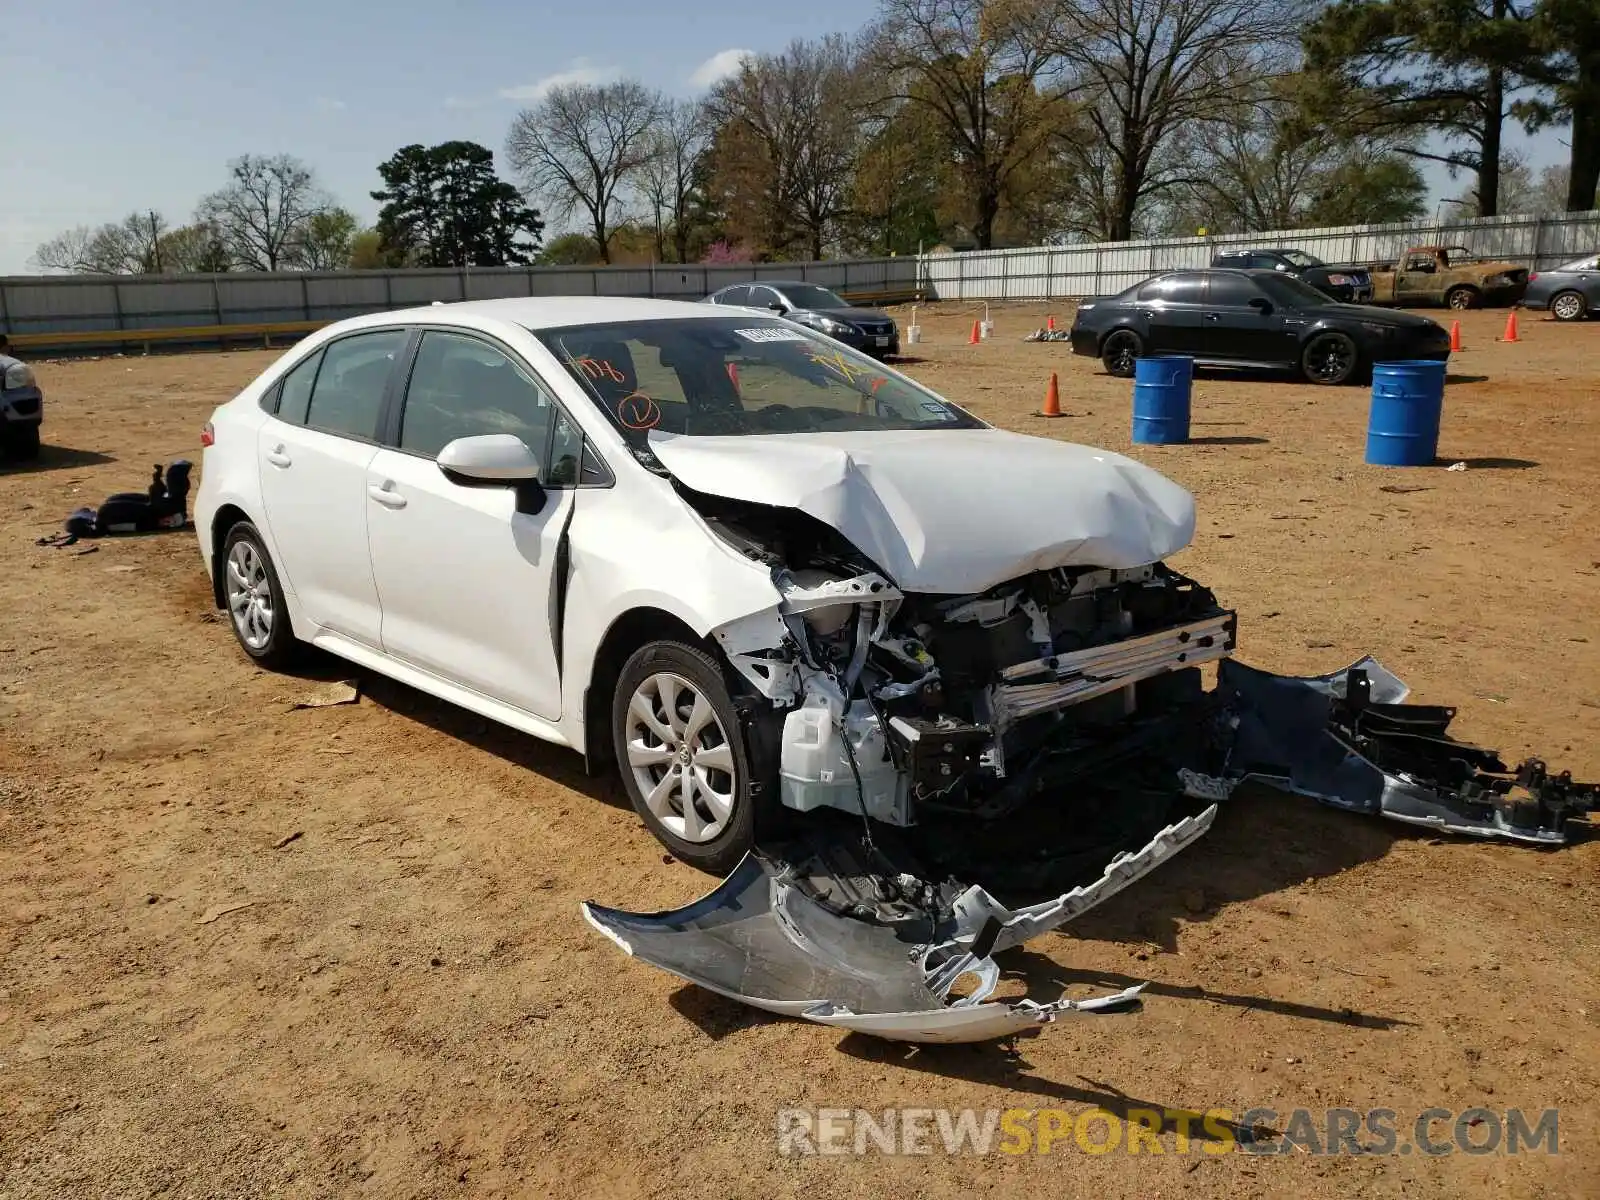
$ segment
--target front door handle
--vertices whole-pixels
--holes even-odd
[[[369,485],[368,490],[369,497],[381,504],[392,509],[404,508],[407,502],[405,498],[393,489],[393,481],[386,481],[383,486]]]
[[[1215,322],[1220,319],[1220,313],[1205,313],[1204,318],[1206,321]]]
[[[267,452],[266,457],[269,463],[277,467],[286,468],[291,465],[292,459],[285,451],[285,447],[280,444]]]

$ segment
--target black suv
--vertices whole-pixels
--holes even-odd
[[[1348,303],[1368,304],[1374,294],[1370,275],[1365,267],[1353,265],[1330,265],[1300,250],[1279,248],[1231,250],[1219,252],[1210,264],[1213,268],[1274,270],[1300,279],[1333,298]]]

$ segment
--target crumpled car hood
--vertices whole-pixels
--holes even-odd
[[[1194,501],[1187,491],[1148,466],[1104,450],[994,429],[949,429],[707,437],[651,433],[648,446],[665,468],[685,486],[710,495],[802,511],[840,532],[904,591],[969,595],[1035,571],[1070,565],[1127,570],[1160,561],[1188,545],[1195,528]]]

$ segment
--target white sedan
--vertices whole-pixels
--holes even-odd
[[[351,318],[306,338],[210,418],[195,512],[202,556],[245,654],[275,668],[308,644],[581,754],[596,770],[614,761],[638,815],[676,857],[710,872],[736,871],[716,892],[679,913],[649,916],[589,905],[587,917],[631,952],[750,1003],[872,1032],[953,1040],[1001,1033],[1080,1007],[979,1004],[995,984],[989,952],[1058,925],[1136,879],[1203,833],[1241,769],[1219,736],[1252,738],[1248,768],[1328,801],[1428,823],[1487,823],[1446,790],[1397,792],[1372,761],[1325,778],[1350,741],[1327,697],[1359,685],[1362,702],[1395,703],[1405,688],[1372,663],[1320,680],[1284,680],[1224,662],[1219,688],[1203,691],[1198,668],[1232,651],[1235,619],[1208,591],[1162,564],[1194,535],[1193,498],[1155,471],[1119,454],[998,430],[893,369],[770,312],[608,297],[476,301]],[[980,980],[963,1000],[950,990],[962,973]]]

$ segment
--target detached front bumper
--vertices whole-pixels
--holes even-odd
[[[971,1042],[1003,1037],[1071,1015],[1127,1011],[1138,998],[1140,986],[1089,1001],[990,1001],[1001,974],[992,955],[1062,926],[1146,876],[1207,833],[1222,802],[1241,784],[1253,780],[1345,809],[1451,833],[1544,845],[1564,843],[1572,819],[1600,807],[1600,785],[1579,784],[1531,759],[1511,769],[1493,751],[1456,741],[1446,732],[1455,710],[1406,704],[1407,686],[1370,657],[1328,676],[1278,676],[1222,658],[1216,686],[1181,717],[1204,736],[1186,741],[1159,727],[1117,735],[1099,750],[1069,757],[1028,805],[990,820],[931,825],[939,842],[909,853],[898,839],[878,845],[862,826],[828,813],[802,839],[756,851],[708,895],[677,910],[644,914],[585,902],[583,917],[628,953],[707,989],[762,1009],[872,1036],[915,1042]],[[1148,769],[1165,778],[1165,806],[1192,810],[1112,855],[1097,878],[1037,903],[1007,906],[994,896],[1013,889],[1041,858],[1094,849],[1097,817],[1088,802],[1097,790],[1115,811],[1149,804]],[[1014,826],[1009,859],[979,845],[999,826]],[[1027,823],[1042,812],[1060,845],[1044,845]]]

